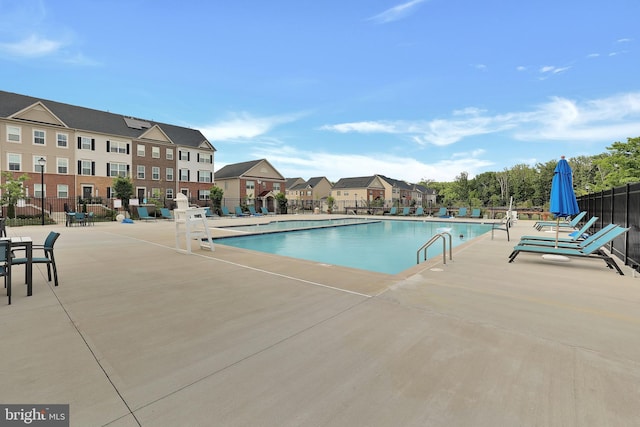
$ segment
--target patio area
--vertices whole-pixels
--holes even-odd
[[[455,249],[445,266],[440,256],[398,275],[379,274],[216,245],[215,252],[196,249],[192,255],[175,252],[174,223],[162,220],[129,224],[99,222],[92,227],[36,226],[7,228],[9,236],[29,236],[40,243],[52,229],[61,233],[55,248],[60,287],[47,282],[45,266],[34,266],[33,296],[27,298],[22,267],[14,269],[12,306],[0,297],[1,379],[0,404],[70,403],[70,425],[75,426],[436,426],[637,426],[640,416],[640,279],[618,261],[626,275],[618,275],[599,260],[544,261],[539,255],[522,254],[511,265],[506,259],[522,234],[536,234],[532,221],[517,221],[508,243],[505,232],[488,233]],[[209,220],[210,226],[272,220],[272,217]],[[230,232],[212,228],[214,238]]]

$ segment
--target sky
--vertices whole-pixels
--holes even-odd
[[[452,181],[464,171],[471,177],[487,171],[501,171],[519,164],[535,165],[553,160],[604,153],[612,143],[640,136],[640,1],[636,0],[376,0],[125,0],[0,0],[0,90],[201,130],[216,149],[214,170],[233,163],[266,158],[285,178],[326,176],[329,180],[378,174],[414,183],[425,180]]]

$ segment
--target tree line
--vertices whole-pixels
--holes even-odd
[[[437,201],[438,205],[479,207],[506,206],[512,196],[515,205],[521,208],[543,207],[548,208],[551,184],[557,160],[551,160],[544,163],[538,163],[534,166],[519,164],[499,172],[485,172],[470,179],[467,172],[461,172],[453,182],[440,182],[424,179],[420,184],[437,191]],[[608,147],[606,152],[592,156],[579,156],[567,159],[572,169],[574,189],[577,196],[601,191],[635,182],[640,182],[640,137],[628,138],[626,142],[615,142]]]

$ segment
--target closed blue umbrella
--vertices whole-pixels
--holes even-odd
[[[550,212],[555,215],[557,220],[556,235],[556,248],[558,243],[559,217],[565,217],[572,216],[580,212],[573,187],[572,174],[572,170],[564,156],[562,156],[555,169],[552,181],[550,203]]]

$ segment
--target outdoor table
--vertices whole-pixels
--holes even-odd
[[[27,263],[25,265],[26,273],[25,273],[27,288],[27,296],[32,296],[32,272],[33,246],[33,242],[31,237],[12,237],[8,238],[2,238],[2,240],[10,240],[11,244],[11,248],[25,248],[25,258],[27,259]]]

